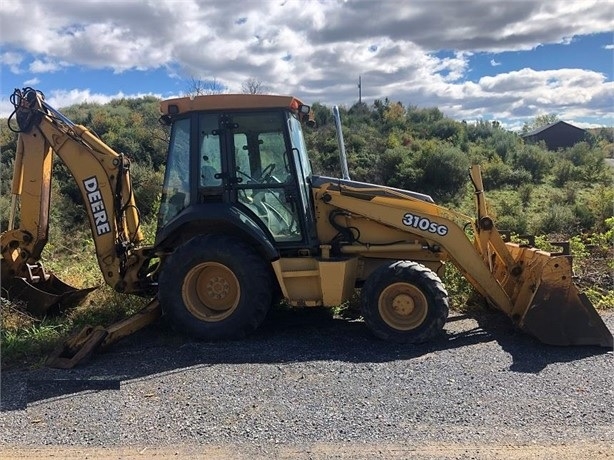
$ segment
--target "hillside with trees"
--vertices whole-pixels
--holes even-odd
[[[382,184],[429,194],[440,204],[473,216],[473,190],[469,182],[468,169],[471,164],[481,164],[488,199],[498,227],[519,235],[535,234],[544,249],[557,250],[547,244],[550,239],[572,239],[576,268],[583,278],[582,284],[597,307],[614,307],[614,268],[612,244],[614,233],[614,170],[603,160],[614,152],[614,137],[610,128],[592,130],[587,140],[565,150],[550,152],[544,146],[525,144],[519,134],[507,130],[496,121],[459,122],[446,117],[439,109],[409,106],[387,100],[377,100],[371,105],[360,103],[340,109],[351,178],[355,180]],[[64,108],[62,112],[76,123],[84,125],[96,133],[115,150],[131,157],[135,194],[148,237],[153,240],[157,210],[164,171],[168,129],[159,123],[159,100],[152,97],[135,99],[119,99],[104,105],[85,103]],[[76,185],[63,165],[56,158],[52,195],[50,243],[44,253],[48,267],[72,284],[83,285],[101,284],[82,201]],[[317,126],[304,129],[314,173],[340,177],[339,154],[330,107],[317,103],[312,105]],[[4,118],[0,137],[0,225],[3,231],[7,228],[11,180],[17,135],[8,129]],[[453,277],[445,280],[452,295],[468,290],[467,286]],[[126,303],[125,298],[107,293],[89,303]],[[98,321],[107,321],[126,314],[119,306],[110,314],[102,314]],[[3,344],[9,343],[10,326],[3,312]],[[16,331],[11,337],[18,342],[24,338]]]
[[[606,219],[612,217],[614,196],[612,173],[604,159],[613,146],[608,130],[599,131],[584,142],[562,151],[550,152],[541,145],[525,145],[519,135],[504,129],[497,121],[459,122],[447,118],[436,108],[405,107],[401,104],[377,100],[372,106],[357,104],[346,110],[341,109],[347,153],[352,177],[357,180],[379,183],[430,194],[440,203],[472,213],[471,190],[468,186],[467,170],[470,164],[481,164],[486,190],[498,219],[499,227],[521,234],[530,233],[538,234],[561,233],[568,235],[606,231]],[[339,174],[337,148],[329,108],[314,103],[318,128],[306,133],[314,170],[333,175]]]
[[[612,172],[604,160],[614,145],[610,129],[594,130],[588,141],[562,151],[550,152],[540,145],[525,145],[519,135],[503,128],[497,121],[459,122],[448,118],[437,108],[406,107],[398,102],[376,100],[372,105],[360,104],[340,109],[350,170],[353,179],[422,192],[432,195],[437,202],[472,213],[467,170],[471,164],[481,164],[486,189],[499,221],[499,227],[518,233],[556,233],[575,234],[606,231],[606,218],[612,217],[614,196]],[[70,119],[91,129],[115,150],[127,154],[132,160],[137,200],[145,219],[154,218],[156,197],[162,181],[168,132],[159,122],[158,100],[153,97],[115,100],[105,105],[84,103],[61,109]],[[317,127],[304,129],[314,171],[318,174],[340,176],[337,144],[330,107],[317,103],[313,105]],[[54,168],[54,223],[72,228],[84,225],[81,200],[76,186],[61,163],[56,161]],[[1,166],[0,225],[6,229],[12,167],[16,144],[16,134],[4,128],[1,135]]]

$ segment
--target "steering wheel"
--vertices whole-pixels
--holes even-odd
[[[265,167],[260,174],[256,179],[256,181],[261,183],[264,182],[269,182],[272,173],[275,169],[276,165],[277,164],[271,163]]]

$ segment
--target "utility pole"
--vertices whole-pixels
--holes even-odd
[[[361,82],[361,76],[359,75],[358,87],[359,91],[359,105],[362,101],[361,92],[362,87]]]

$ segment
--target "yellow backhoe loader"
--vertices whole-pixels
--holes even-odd
[[[155,244],[144,247],[130,176],[130,162],[126,156],[114,151],[84,126],[74,124],[46,102],[41,92],[27,88],[13,92],[15,111],[11,119],[19,133],[13,181],[10,229],[1,234],[3,295],[26,298],[32,311],[43,314],[79,299],[85,292],[69,287],[44,270],[40,258],[47,239],[52,157],[55,153],[69,169],[79,187],[86,208],[100,268],[105,281],[117,291],[153,298],[147,307],[135,316],[108,328],[86,328],[51,357],[50,365],[70,368],[99,346],[105,346],[164,315],[176,329],[199,339],[212,340],[242,337],[259,327],[274,299],[284,298],[291,306],[336,306],[349,299],[357,288],[361,288],[361,309],[366,325],[381,339],[414,344],[429,340],[441,332],[448,315],[448,296],[440,277],[446,263],[451,261],[490,304],[505,313],[520,328],[547,344],[612,346],[612,335],[592,305],[573,285],[570,255],[549,253],[504,241],[488,211],[478,165],[468,171],[475,189],[476,216],[470,217],[440,206],[425,194],[349,180],[313,175],[302,132],[302,124],[311,122],[311,108],[292,96],[252,95],[213,95],[172,99],[161,102],[161,121],[170,126],[170,139]]]

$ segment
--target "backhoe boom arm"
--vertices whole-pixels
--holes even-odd
[[[138,272],[147,261],[148,249],[139,247],[143,240],[138,211],[134,199],[130,174],[130,161],[122,154],[116,152],[85,127],[75,124],[45,102],[43,94],[27,87],[22,91],[16,89],[12,99],[15,106],[14,114],[19,132],[12,188],[13,196],[9,229],[1,235],[2,265],[2,281],[18,277],[32,283],[42,281],[36,277],[47,277],[40,264],[41,253],[47,241],[48,233],[53,160],[53,153],[59,157],[70,172],[79,188],[88,217],[99,266],[106,283],[118,291],[138,293],[146,287]],[[17,201],[20,205],[19,226],[15,224]]]

